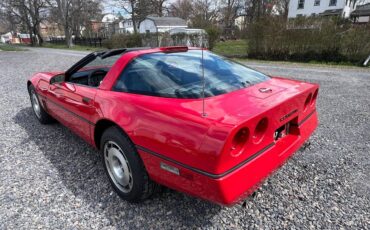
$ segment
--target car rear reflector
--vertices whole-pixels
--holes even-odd
[[[231,152],[230,151],[231,156],[238,156],[241,154],[244,147],[248,140],[249,136],[249,132],[248,128],[242,128],[236,133],[232,141]]]
[[[167,53],[182,52],[186,52],[188,51],[188,47],[186,46],[174,46],[170,47],[160,47],[160,50],[163,52]]]
[[[307,97],[305,102],[304,105],[304,110],[302,111],[306,111],[308,107],[308,106],[311,102],[312,97],[312,93],[310,93]]]
[[[318,94],[318,90],[317,88],[313,95],[311,101],[311,105],[315,105],[314,104],[316,101]]]
[[[268,127],[268,119],[266,118],[262,118],[258,123],[254,131],[253,136],[253,143],[256,144],[260,143],[265,135],[265,133]]]

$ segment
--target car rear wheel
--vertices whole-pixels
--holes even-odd
[[[156,189],[157,185],[152,181],[150,179],[142,161],[135,147],[126,135],[117,127],[110,127],[102,134],[100,150],[102,155],[103,165],[113,188],[122,199],[132,202],[139,202],[151,196]]]
[[[33,86],[31,84],[28,89],[30,97],[32,108],[36,117],[39,121],[40,123],[44,124],[48,124],[53,122],[54,120],[43,108],[36,92]]]

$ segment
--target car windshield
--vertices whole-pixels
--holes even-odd
[[[203,95],[203,85],[204,87],[204,96],[208,97],[220,95],[244,88],[268,80],[269,77],[261,73],[240,64],[207,51],[195,50],[189,50],[188,52],[166,53],[154,53],[141,55],[133,60],[125,69],[119,78],[113,90],[133,93],[156,96],[182,98],[201,98]],[[204,72],[204,85],[203,82],[203,70]],[[201,67],[204,66],[204,71]]]

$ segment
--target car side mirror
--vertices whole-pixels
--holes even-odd
[[[50,84],[59,83],[64,82],[65,80],[65,75],[63,74],[59,75],[57,75],[51,78],[50,80]]]

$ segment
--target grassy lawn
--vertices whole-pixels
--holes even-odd
[[[247,41],[245,40],[228,40],[224,42],[217,42],[215,46],[212,51],[218,54],[229,57],[241,57],[246,56],[247,52]]]
[[[13,45],[7,44],[0,44],[0,51],[25,51],[27,50]]]
[[[88,46],[74,45],[73,47],[69,48],[65,45],[64,44],[60,44],[44,43],[42,47],[51,48],[60,49],[64,49],[80,51],[94,51],[106,49],[107,48],[101,47],[92,47]]]

